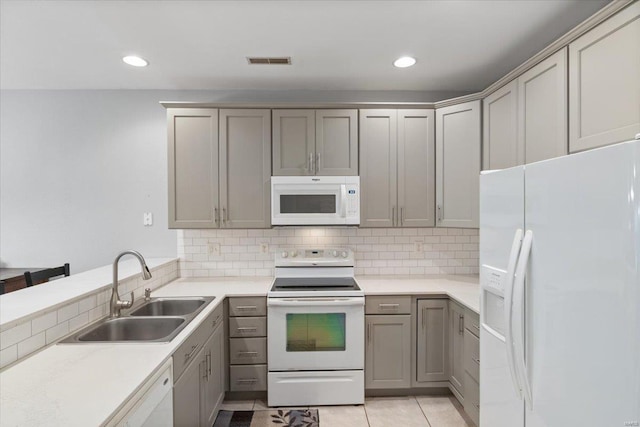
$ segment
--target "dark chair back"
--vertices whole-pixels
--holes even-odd
[[[70,276],[70,266],[67,262],[63,266],[39,271],[35,272],[25,272],[24,275],[27,288],[36,284],[44,281],[48,281],[50,278],[60,276]]]

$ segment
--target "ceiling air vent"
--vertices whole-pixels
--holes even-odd
[[[256,64],[277,65],[291,65],[291,57],[247,57],[248,63],[252,65]]]

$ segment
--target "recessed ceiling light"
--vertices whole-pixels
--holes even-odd
[[[126,56],[121,59],[126,63],[126,64],[137,67],[144,67],[148,65],[148,62],[144,59],[140,57],[136,56]]]
[[[402,68],[404,68],[412,66],[416,63],[416,59],[415,58],[406,56],[407,57],[402,57],[398,59],[393,63],[395,67]]]

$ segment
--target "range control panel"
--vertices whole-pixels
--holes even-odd
[[[351,249],[342,247],[335,247],[333,248],[285,248],[277,252],[275,258],[275,267],[300,266],[321,266],[325,267],[338,266],[354,266],[354,254]]]

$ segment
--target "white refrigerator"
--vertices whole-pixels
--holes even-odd
[[[480,254],[481,310],[480,355],[480,427],[640,426],[640,141],[636,140],[607,147],[508,169],[482,173],[480,181]]]

